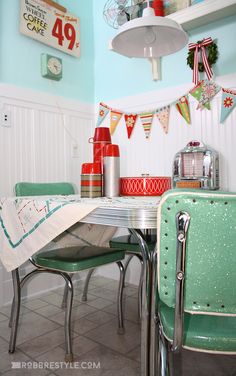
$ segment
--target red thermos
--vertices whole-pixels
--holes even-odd
[[[111,138],[110,131],[108,127],[97,127],[96,129],[95,127],[95,132],[93,137],[89,138],[89,143],[93,143],[93,159],[94,163],[100,163],[102,168],[103,168],[103,163],[104,149],[106,145],[111,144]]]
[[[120,192],[120,159],[119,146],[114,144],[110,144],[105,147],[104,152],[104,157],[103,161],[104,165],[104,196],[107,197],[115,197],[119,196]]]
[[[157,16],[164,16],[164,10],[163,1],[161,0],[153,0],[152,6],[154,9],[156,17]]]

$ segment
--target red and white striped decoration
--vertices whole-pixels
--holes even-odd
[[[202,60],[208,80],[210,80],[213,76],[213,72],[209,64],[206,53],[205,47],[213,43],[213,41],[211,37],[210,37],[203,39],[202,43],[190,43],[189,45],[189,49],[190,51],[195,49],[194,58],[193,78],[193,82],[197,85],[199,81],[199,75],[198,68],[199,58],[198,54],[200,49],[202,56]]]

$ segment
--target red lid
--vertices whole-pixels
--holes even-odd
[[[86,163],[82,164],[82,166],[81,173],[84,174],[101,174],[101,163]]]
[[[105,146],[104,151],[104,156],[108,156],[119,157],[120,155],[119,150],[119,146],[115,144],[109,144]]]
[[[111,142],[111,138],[110,129],[107,127],[99,127],[95,128],[93,140],[95,142],[100,141],[104,141]]]

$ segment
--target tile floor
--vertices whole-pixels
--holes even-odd
[[[64,312],[60,307],[62,299],[62,288],[42,295],[36,299],[25,300],[22,305],[16,352],[8,355],[8,347],[9,333],[8,322],[10,307],[0,307],[0,374],[7,376],[23,375],[40,376],[64,375],[91,376],[140,376],[140,326],[137,314],[137,288],[129,284],[125,290],[125,325],[126,331],[125,335],[117,335],[116,302],[117,281],[95,276],[91,280],[87,304],[81,301],[82,287],[75,287],[74,306],[72,318],[73,346],[76,362],[74,368],[66,368],[60,365],[64,358],[64,332],[63,328]],[[236,357],[210,355],[189,352],[183,352],[184,365],[180,376],[236,376]],[[20,366],[33,367],[25,369],[12,368],[12,363],[15,367]]]

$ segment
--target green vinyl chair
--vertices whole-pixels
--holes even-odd
[[[71,335],[71,314],[73,299],[73,285],[71,279],[71,275],[80,271],[98,267],[110,263],[116,262],[119,268],[120,274],[120,280],[118,292],[118,333],[123,333],[123,315],[122,298],[124,275],[124,269],[121,261],[125,256],[125,251],[117,249],[112,251],[109,247],[87,246],[74,246],[63,248],[59,248],[47,251],[42,251],[34,255],[30,259],[31,263],[34,265],[35,269],[26,275],[20,280],[18,269],[12,272],[14,273],[13,283],[17,283],[18,293],[13,299],[12,305],[11,316],[9,324],[11,328],[11,334],[9,346],[9,352],[13,353],[15,350],[21,298],[21,289],[27,280],[39,273],[50,273],[62,276],[66,283],[67,297],[67,301],[65,313],[65,361],[69,362],[73,361],[73,357]],[[69,183],[29,183],[24,182],[15,184],[15,190],[16,196],[29,196],[52,195],[69,195],[75,193],[73,185]]]
[[[110,240],[109,245],[111,249],[121,249],[126,252],[124,253],[128,256],[124,266],[124,272],[125,276],[130,262],[134,256],[140,261],[141,267],[141,271],[139,280],[138,293],[138,310],[139,318],[141,318],[142,306],[142,287],[144,270],[143,259],[139,244],[133,234],[126,235],[115,237]],[[92,274],[94,270],[92,268],[88,273],[85,281],[83,293],[82,298],[83,301],[87,301],[87,297],[89,282]],[[147,234],[146,237],[147,244],[150,251],[154,250],[156,243],[156,235]],[[125,282],[122,287],[125,288]],[[66,299],[66,295],[64,295],[64,300]]]
[[[158,209],[157,234],[158,241],[154,259],[155,285],[154,292],[154,300],[155,314],[151,324],[154,325],[152,347],[151,367],[154,375],[168,376],[170,372],[169,356],[171,352],[178,353],[184,348],[189,350],[209,353],[228,354],[236,354],[236,290],[235,286],[236,276],[236,193],[230,193],[196,190],[187,190],[175,189],[163,195]],[[176,375],[181,375],[180,371],[176,371]]]

